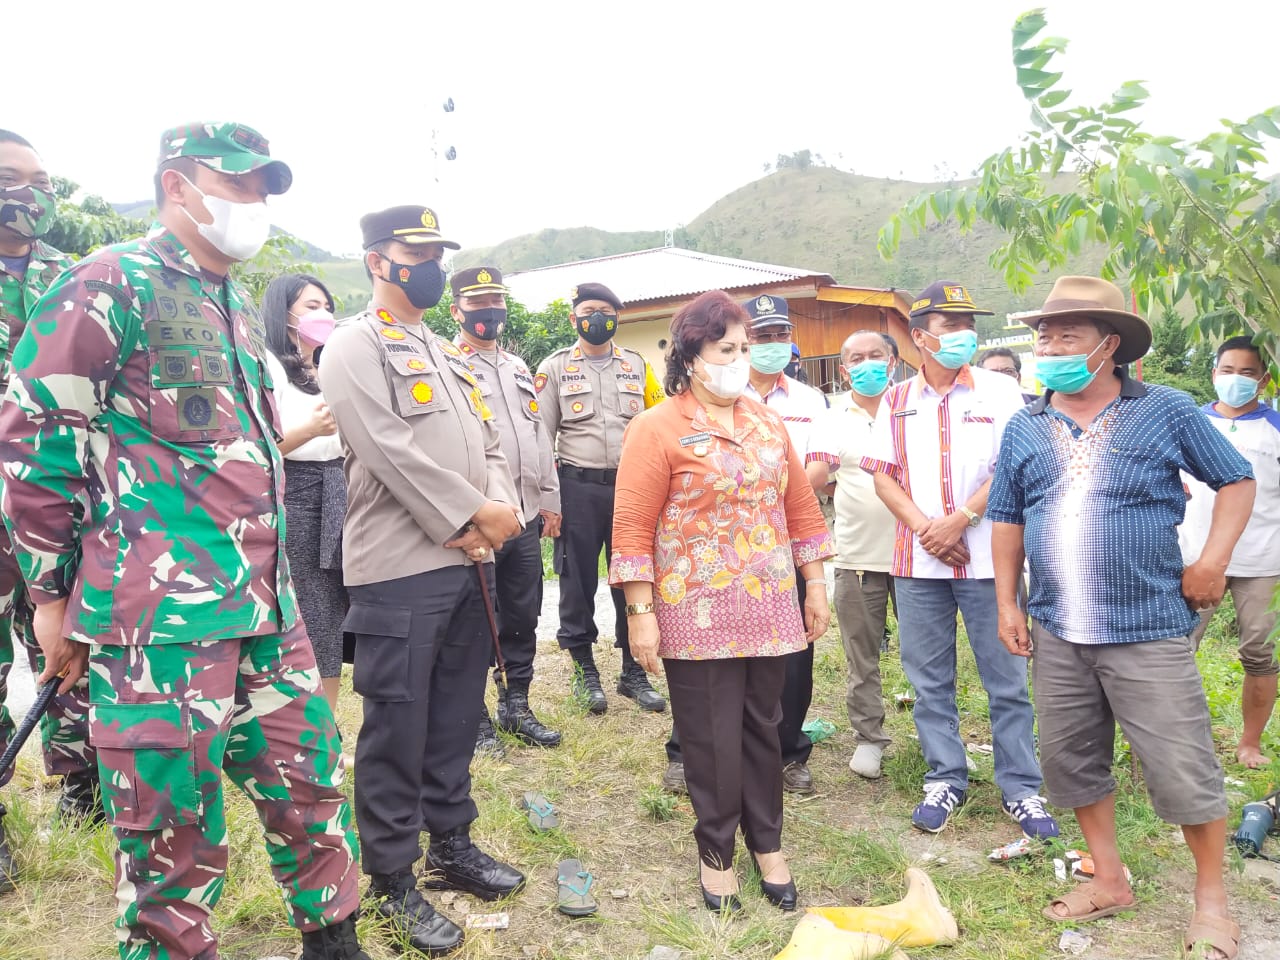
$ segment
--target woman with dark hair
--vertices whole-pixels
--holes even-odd
[[[741,395],[748,381],[747,313],[725,293],[713,290],[679,310],[672,322],[665,386],[672,399],[637,415],[626,431],[617,477],[610,581],[625,591],[632,656],[648,673],[666,672],[674,721],[684,755],[688,790],[697,819],[695,827],[703,900],[710,909],[739,911],[738,882],[732,868],[736,832],[740,826],[758,869],[765,898],[785,910],[795,909],[798,894],[781,850],[782,764],[778,730],[786,654],[802,649],[826,631],[829,620],[823,564],[835,552],[801,459],[777,413]],[[803,612],[797,599],[796,569],[807,580],[823,587],[809,591]]]
[[[349,603],[341,572],[341,536],[346,500],[342,449],[334,421],[316,381],[316,358],[334,328],[333,299],[322,282],[306,274],[287,274],[272,280],[264,294],[262,305],[271,370],[285,438],[278,444],[285,459],[286,550],[301,615],[310,637],[327,700],[336,709],[342,663],[342,625]]]

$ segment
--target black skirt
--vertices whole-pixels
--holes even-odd
[[[346,507],[346,491],[342,460],[307,461],[285,459],[286,551],[301,615],[311,641],[321,677],[336,677],[341,673],[343,645],[342,624],[348,610],[348,598],[342,577],[341,548],[342,528]]]

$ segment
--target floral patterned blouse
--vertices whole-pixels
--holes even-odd
[[[835,550],[798,452],[791,444],[781,417],[765,406],[744,397],[735,402],[735,433],[731,436],[688,391],[637,415],[626,430],[616,484],[610,583],[645,581],[655,583],[655,609],[660,635],[659,656],[674,659],[706,659],[781,655],[803,649],[807,642],[796,592],[796,567],[833,556]]]

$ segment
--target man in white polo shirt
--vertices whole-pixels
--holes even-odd
[[[850,384],[850,391],[835,397],[820,429],[815,432],[805,463],[813,486],[833,497],[835,517],[834,528],[838,554],[834,564],[834,603],[848,666],[847,715],[858,742],[849,767],[863,778],[874,779],[881,775],[881,758],[891,739],[884,733],[884,709],[878,659],[886,627],[889,598],[894,590],[891,572],[896,520],[875,492],[874,475],[860,468],[861,457],[867,452],[877,412],[898,363],[898,348],[891,336],[863,329],[850,335],[841,347],[841,378]]]
[[[996,781],[1002,793],[1003,808],[1033,840],[1057,837],[1058,827],[1039,795],[1042,777],[1036,758],[1025,661],[1008,652],[998,637],[990,524],[983,515],[1003,431],[1010,418],[1025,404],[1013,379],[968,365],[977,348],[975,315],[980,313],[963,285],[942,280],[925,289],[910,311],[910,333],[923,358],[919,376],[888,389],[881,404],[863,469],[875,473],[875,490],[897,519],[893,566],[902,664],[916,694],[914,719],[927,767],[923,800],[911,814],[914,827],[938,833],[967,796],[968,768],[956,702],[956,613],[959,608],[989,703]]]
[[[1239,654],[1244,673],[1242,696],[1242,730],[1236,753],[1239,762],[1253,769],[1270,762],[1261,749],[1261,735],[1271,717],[1277,695],[1277,664],[1274,641],[1270,639],[1278,618],[1270,603],[1280,584],[1280,414],[1259,402],[1258,395],[1270,383],[1266,360],[1248,335],[1227,339],[1217,350],[1213,381],[1219,400],[1201,407],[1211,422],[1252,466],[1257,487],[1251,516],[1234,549],[1226,570],[1227,587],[1233,598],[1239,630]],[[1211,488],[1186,474],[1182,477],[1189,491],[1185,519],[1178,532],[1184,563],[1189,567],[1199,558],[1211,526],[1215,495]],[[1200,622],[1191,635],[1197,647],[1217,606],[1200,611]]]

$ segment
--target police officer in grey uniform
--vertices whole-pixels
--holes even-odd
[[[561,648],[569,651],[575,663],[573,692],[595,714],[603,714],[608,706],[592,652],[598,633],[594,618],[600,549],[611,555],[614,486],[624,430],[635,414],[661,400],[662,390],[643,356],[613,343],[622,303],[603,283],[580,284],[573,292],[573,322],[579,341],[548,356],[539,367],[535,382],[544,424],[555,443],[563,502],[567,505],[554,555],[555,568],[560,577],[560,626],[556,635]],[[643,670],[630,655],[622,590],[611,589],[615,611],[616,645],[621,648],[623,667],[616,690],[648,711],[664,711],[666,701],[654,691]]]
[[[561,743],[561,734],[544,726],[529,707],[528,696],[536,647],[536,629],[542,603],[543,571],[539,536],[558,536],[560,524],[560,494],[550,441],[542,421],[532,375],[523,359],[496,346],[506,321],[506,289],[498,268],[481,266],[458,271],[450,279],[453,302],[449,311],[461,329],[453,341],[468,361],[499,432],[503,452],[515,483],[526,525],[522,533],[506,542],[496,553],[497,617],[506,677],[505,688],[496,669],[493,676],[498,688],[498,726],[530,745],[553,747]],[[482,711],[475,749],[502,753],[486,709]]]
[[[355,805],[363,869],[371,875],[370,894],[379,913],[418,950],[434,955],[458,947],[464,933],[424,901],[411,868],[421,854],[420,832],[429,831],[426,887],[462,889],[486,900],[511,894],[525,882],[522,873],[487,856],[470,842],[469,826],[479,813],[470,795],[470,764],[492,645],[478,575],[492,580],[493,553],[522,531],[519,503],[492,414],[461,350],[423,325],[422,314],[440,300],[444,288],[443,249],[458,245],[443,238],[434,211],[420,206],[401,206],[364,216],[360,221],[374,296],[366,311],[340,324],[323,352],[319,377],[344,444],[348,500],[343,539],[344,578],[351,598],[345,630],[355,635],[354,689],[363,696],[364,720],[356,745]]]

